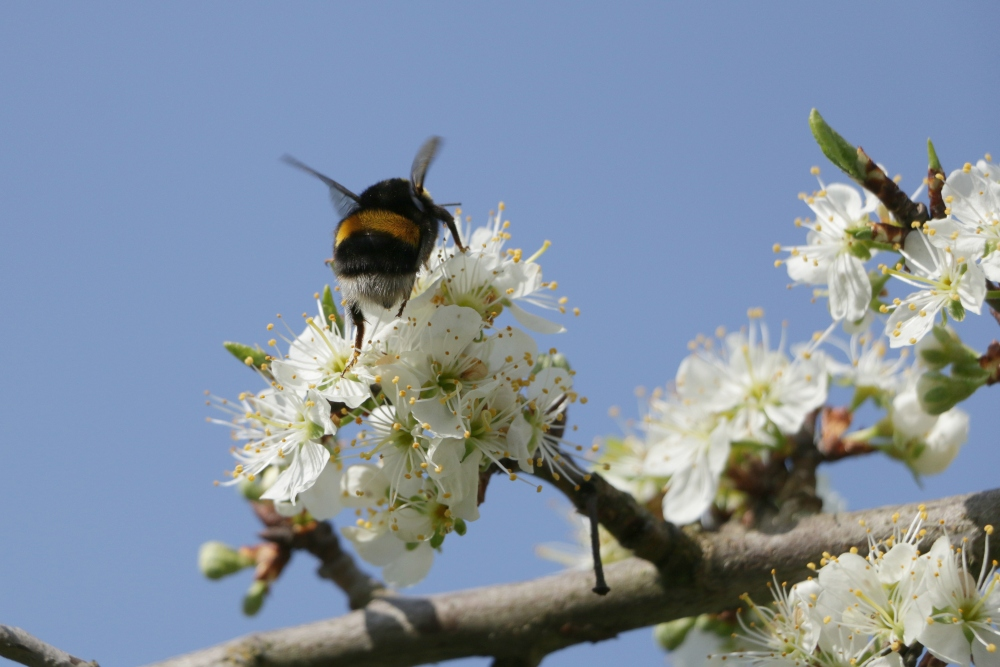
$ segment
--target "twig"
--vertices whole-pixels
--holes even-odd
[[[867,546],[866,528],[878,535],[891,535],[895,512],[907,518],[917,512],[916,504],[845,514],[822,514],[805,518],[787,532],[770,535],[728,524],[718,532],[689,538],[700,556],[677,577],[674,570],[660,571],[644,560],[633,558],[607,566],[606,575],[613,592],[603,597],[589,592],[590,572],[568,572],[532,581],[419,598],[400,596],[374,600],[367,608],[325,621],[247,636],[218,646],[157,663],[156,667],[327,667],[402,667],[471,656],[494,656],[500,664],[534,665],[549,653],[574,644],[605,640],[625,631],[683,617],[731,608],[741,593],[768,598],[766,573],[775,568],[789,581],[801,580],[812,574],[805,563],[817,560],[823,551],[841,553],[856,545],[863,554]],[[927,504],[926,545],[943,533],[938,521],[943,519],[953,540],[970,539],[969,555],[978,558],[983,549],[984,524],[1000,525],[1000,489],[977,494],[949,498]]]
[[[914,203],[882,169],[859,147],[857,151],[859,162],[863,160],[864,177],[862,183],[864,187],[873,193],[903,226],[903,236],[910,229],[913,223],[925,223],[929,218],[927,207],[921,203]]]
[[[289,558],[293,550],[306,550],[322,562],[317,572],[320,577],[331,581],[347,594],[351,610],[364,608],[375,596],[389,594],[389,589],[379,580],[369,575],[359,568],[350,554],[342,549],[338,537],[328,521],[313,522],[304,526],[295,525],[293,521],[278,514],[271,503],[251,503],[255,513],[266,527],[261,537],[286,549]]]
[[[592,591],[599,595],[607,595],[611,589],[607,586],[603,569],[603,565],[600,548],[598,509],[598,499],[596,494],[591,494],[587,501],[587,508],[590,525],[590,532],[592,556],[596,582]]]
[[[69,654],[36,638],[20,628],[10,626],[0,625],[0,656],[30,667],[98,667],[98,663],[94,661],[87,661]]]
[[[601,525],[610,532],[623,547],[630,550],[638,557],[649,561],[659,568],[670,571],[676,576],[683,576],[701,556],[698,545],[677,527],[654,516],[628,493],[618,490],[596,473],[577,472],[577,477],[583,480],[584,486],[563,475],[554,476],[547,466],[535,467],[534,475],[549,482],[566,496],[581,514],[588,515],[587,503],[592,496],[597,498],[597,515]]]

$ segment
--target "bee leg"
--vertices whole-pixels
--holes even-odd
[[[349,308],[352,321],[356,329],[356,334],[353,349],[353,354],[351,359],[342,373],[341,377],[345,376],[347,371],[350,370],[359,358],[363,343],[365,331],[365,322],[363,313],[357,304],[351,304]]]
[[[406,297],[408,298],[404,299],[396,315],[396,319],[401,317],[410,297]]]

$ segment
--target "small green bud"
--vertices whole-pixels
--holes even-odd
[[[454,529],[456,533],[460,536],[464,536],[467,531],[467,526],[464,520],[460,518],[456,518],[454,522]]]
[[[679,647],[684,641],[690,631],[695,625],[698,617],[687,617],[664,623],[654,626],[653,632],[654,638],[665,650],[672,651]]]
[[[203,544],[199,551],[198,562],[199,568],[203,575],[210,579],[219,579],[236,573],[248,567],[252,567],[256,564],[252,558],[221,542],[215,541],[210,541]]]
[[[246,499],[254,502],[259,501],[265,489],[259,477],[252,480],[245,476],[242,476],[237,484],[237,488],[240,494]]]
[[[259,369],[267,360],[265,351],[257,347],[252,348],[237,342],[226,341],[222,345],[235,357],[247,365],[251,365]]]
[[[243,615],[250,616],[254,616],[259,612],[269,591],[270,586],[268,582],[258,580],[253,582],[244,597],[242,607]]]
[[[436,533],[432,537],[430,541],[430,546],[435,549],[439,549],[443,543],[446,536],[442,533]]]
[[[929,169],[938,172],[942,172],[943,170],[933,144],[929,137],[927,141],[928,161],[928,165]]]
[[[848,142],[828,125],[816,109],[812,109],[809,118],[809,124],[814,137],[824,154],[831,162],[858,182],[864,181],[865,173],[859,161],[857,148]]]

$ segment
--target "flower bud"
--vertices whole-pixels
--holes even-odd
[[[269,583],[264,581],[254,581],[244,596],[242,610],[246,616],[253,616],[257,614],[262,607],[265,599],[269,591]]]
[[[199,550],[198,565],[203,575],[210,579],[219,579],[255,565],[254,559],[221,542],[215,541],[210,541],[203,544]]]
[[[894,400],[891,420],[894,431],[893,444],[887,453],[905,462],[915,474],[922,475],[936,474],[945,471],[967,439],[969,419],[966,413],[956,408],[949,410],[938,416],[930,414],[923,409],[916,390],[912,387],[898,394]]]
[[[925,439],[923,446],[915,451],[916,456],[910,460],[909,465],[914,472],[925,475],[936,474],[944,471],[950,464],[968,437],[969,418],[966,413],[958,409],[953,409],[941,415],[934,427]]]
[[[251,481],[247,476],[242,476],[237,484],[237,488],[240,494],[246,499],[254,502],[259,501],[261,496],[264,492],[265,488],[258,477]]]

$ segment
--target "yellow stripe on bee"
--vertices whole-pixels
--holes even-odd
[[[343,220],[336,231],[335,247],[340,245],[343,240],[359,232],[379,232],[388,234],[411,245],[419,245],[420,230],[414,222],[403,216],[389,211],[376,209],[360,211]]]

